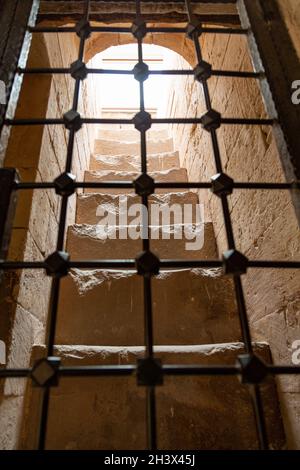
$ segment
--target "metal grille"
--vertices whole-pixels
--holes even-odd
[[[39,361],[31,368],[17,369],[0,369],[0,378],[27,377],[33,380],[39,367],[49,366],[46,378],[41,384],[43,392],[42,407],[39,428],[39,449],[44,449],[46,444],[48,411],[51,387],[59,377],[74,376],[78,377],[101,376],[128,376],[136,373],[138,384],[146,387],[147,430],[148,448],[153,450],[157,448],[156,421],[156,386],[161,384],[164,376],[195,375],[206,375],[241,376],[251,394],[260,449],[268,449],[268,443],[265,420],[260,391],[260,382],[269,374],[299,374],[300,367],[265,364],[254,354],[241,279],[249,268],[264,268],[289,269],[300,268],[300,262],[284,260],[250,260],[237,251],[228,203],[228,196],[234,189],[253,190],[289,190],[294,191],[300,187],[299,182],[287,183],[236,182],[224,174],[218,142],[217,130],[220,126],[241,125],[264,125],[271,126],[275,124],[274,119],[240,118],[224,118],[213,109],[207,81],[211,75],[218,76],[262,79],[262,73],[233,71],[211,70],[203,60],[199,37],[203,34],[234,34],[247,35],[249,30],[237,27],[233,28],[203,27],[194,16],[190,0],[185,0],[188,27],[147,27],[141,12],[141,2],[136,0],[136,18],[131,28],[106,26],[102,27],[91,26],[89,22],[91,0],[86,0],[85,10],[79,23],[74,27],[27,27],[30,33],[42,32],[53,33],[76,32],[80,39],[78,64],[85,74],[133,74],[133,71],[90,69],[83,64],[85,43],[92,32],[123,33],[132,33],[138,48],[138,66],[143,66],[143,39],[147,33],[184,33],[193,41],[198,65],[195,70],[172,70],[150,71],[150,74],[185,75],[197,74],[203,89],[207,111],[204,116],[197,118],[178,118],[152,119],[144,107],[144,77],[139,78],[140,111],[133,119],[91,119],[80,116],[77,110],[82,77],[76,76],[72,109],[60,119],[4,119],[5,126],[62,125],[69,129],[69,134],[64,173],[53,182],[19,182],[12,170],[1,170],[1,198],[4,215],[1,219],[1,247],[7,237],[7,223],[10,203],[18,191],[52,189],[62,195],[56,251],[43,262],[31,261],[0,261],[0,270],[33,269],[46,269],[47,274],[53,277],[51,291],[46,343],[46,358]],[[142,204],[148,208],[148,197],[158,188],[198,188],[210,189],[219,197],[223,212],[228,248],[221,260],[160,260],[152,253],[149,238],[143,240],[143,252],[134,259],[109,260],[71,261],[64,249],[68,199],[78,188],[132,188],[141,196]],[[145,357],[135,365],[103,365],[64,367],[58,358],[53,357],[59,294],[61,279],[71,268],[126,269],[132,270],[143,276],[144,290],[144,329]],[[190,268],[202,268],[223,267],[224,271],[233,277],[241,330],[246,354],[233,365],[173,365],[163,364],[153,356],[153,334],[151,280],[161,269]],[[76,182],[71,173],[75,134],[83,124],[134,125],[140,132],[141,175],[136,181]],[[179,183],[171,182],[155,182],[147,173],[147,150],[146,133],[152,124],[175,124],[200,124],[210,133],[216,174],[212,181]],[[72,74],[71,68],[19,68],[19,74]],[[149,219],[143,218],[144,230],[149,231]]]

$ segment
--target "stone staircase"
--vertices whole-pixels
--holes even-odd
[[[144,354],[143,280],[131,271],[73,270],[68,277],[63,279],[58,313],[55,355],[60,355],[64,365],[117,364],[133,364]],[[155,354],[167,364],[232,364],[243,351],[232,280],[223,276],[219,269],[180,269],[160,272],[153,280],[153,311]],[[59,386],[52,389],[48,424],[47,445],[48,449],[146,449],[145,388],[137,386],[135,377],[105,377],[77,378],[60,378]],[[157,409],[158,447],[163,449],[254,449],[258,446],[250,397],[247,388],[241,385],[236,377],[166,377],[163,386],[157,387]],[[143,249],[141,240],[102,238],[97,211],[100,207],[116,218],[116,234],[122,233],[119,201],[125,194],[125,190],[88,190],[78,195],[76,223],[68,229],[66,248],[72,259],[105,259],[134,258]],[[85,181],[132,180],[139,174],[140,164],[138,135],[137,131],[102,129],[95,143],[95,152],[85,176]],[[180,167],[179,157],[166,130],[151,130],[148,134],[149,171],[157,181],[187,181],[187,171]],[[212,224],[208,222],[202,224],[204,243],[199,251],[186,251],[184,239],[159,239],[151,241],[151,249],[161,258],[193,259],[218,257]],[[280,449],[285,445],[275,384],[273,380],[269,379],[261,386],[271,448]],[[36,432],[35,416],[40,391],[29,387],[21,447],[29,449],[35,446]],[[150,205],[198,204],[198,195],[192,192],[164,190],[150,197]],[[266,361],[272,361],[268,345],[260,343],[254,346],[256,352]],[[129,189],[126,193],[128,208],[141,200]],[[44,347],[35,346],[32,359],[43,356]],[[171,228],[162,226],[157,229],[160,235]]]

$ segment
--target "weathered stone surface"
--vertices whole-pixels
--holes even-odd
[[[0,450],[14,450],[18,449],[18,441],[20,430],[21,424],[21,420],[24,398],[22,397],[8,397],[1,403],[0,412]]]
[[[164,385],[156,388],[157,410],[158,448],[179,450],[186,449],[257,449],[258,445],[250,396],[246,387],[240,384],[237,377],[169,377],[165,378]],[[61,379],[58,387],[52,389],[47,437],[47,449],[146,449],[145,388],[137,386],[135,376],[117,378],[69,378]],[[164,364],[234,364],[237,355],[243,353],[243,345],[238,343],[189,347],[161,346],[155,347],[155,355],[161,359]],[[54,351],[61,357],[64,365],[133,364],[143,355],[144,347],[118,348],[63,346]],[[261,387],[271,449],[281,449],[285,446],[274,380],[268,379]],[[27,421],[27,438],[22,441],[22,448],[33,448],[36,428],[33,421]],[[254,349],[265,361],[270,361],[269,347],[265,344],[257,344]],[[37,389],[31,389],[28,397],[27,410],[34,412],[32,408],[36,403]],[[41,355],[43,348],[37,348],[34,352],[36,357]]]
[[[287,25],[288,29],[293,41],[294,45],[300,59],[300,35],[299,31],[300,17],[300,0],[279,0],[278,3],[281,9],[282,13]]]
[[[100,128],[97,135],[98,139],[111,140],[120,142],[138,142],[140,138],[140,133],[135,129],[128,129],[128,125],[122,129],[104,128]],[[151,129],[147,131],[147,138],[150,140],[168,140],[169,138],[168,130],[163,128],[162,130],[160,125],[160,129]]]
[[[118,224],[119,222],[119,216],[125,215],[126,211],[122,209],[121,201],[124,201],[124,196],[111,194],[100,194],[86,193],[78,196],[77,201],[76,223],[80,224],[84,223],[89,224],[97,224],[100,222],[99,209],[105,210],[107,215],[110,214],[116,216]],[[152,204],[157,204],[161,209],[177,204],[181,205],[186,204],[194,205],[198,204],[198,196],[196,193],[184,191],[186,192],[180,192],[161,194],[154,194],[149,199],[149,213],[151,216],[151,208]],[[141,204],[141,197],[133,194],[128,194],[125,199],[128,210],[134,204]],[[193,215],[193,222],[196,222],[196,211]],[[174,224],[174,217],[171,216],[170,222]]]
[[[116,15],[119,21],[132,21],[136,16],[136,7],[135,2],[131,1],[125,2],[100,2],[94,1],[90,15],[91,19],[98,21],[100,15],[105,21],[115,23]],[[143,17],[151,21],[163,20],[165,22],[186,21],[186,10],[184,5],[178,2],[165,1],[159,2],[145,2],[142,6]],[[193,12],[204,21],[215,23],[221,22],[239,24],[236,5],[226,4],[222,4],[218,5],[201,3],[193,5]],[[41,3],[39,20],[47,20],[47,23],[52,20],[56,20],[55,24],[62,21],[60,13],[68,14],[68,21],[73,21],[82,16],[82,5],[76,1],[61,1],[57,6],[57,2],[48,0]]]
[[[124,155],[110,156],[112,155],[93,155],[90,164],[90,170],[103,170],[126,171],[132,171],[137,172],[141,171],[141,157],[138,155],[134,156]],[[147,167],[148,171],[161,171],[180,166],[179,161],[179,156],[178,152],[173,152],[169,153],[165,153],[147,156]]]
[[[126,181],[132,181],[136,179],[139,175],[139,173],[127,172],[121,172],[111,171],[91,171],[85,172],[85,182]],[[187,173],[185,168],[181,168],[179,169],[174,169],[157,172],[149,172],[149,174],[155,181],[162,182],[187,182]],[[96,192],[116,194],[123,194],[134,193],[134,189],[124,189],[120,188],[104,189],[86,188],[84,192],[91,192],[96,193]],[[171,189],[158,189],[154,192],[159,193],[169,193]]]
[[[229,198],[229,207],[236,243],[239,248],[249,259],[300,260],[299,227],[292,207],[290,194],[284,191],[236,190]],[[299,319],[299,274],[296,270],[262,269],[251,269],[243,279],[248,314],[254,339],[267,341],[270,345],[275,363],[291,363],[293,341],[299,337],[300,324]],[[263,182],[269,181],[281,183],[286,181],[272,129],[268,126],[222,126],[217,132],[222,162],[224,171],[236,181]],[[213,107],[222,113],[222,117],[264,117],[266,113],[257,81],[217,78],[211,77],[209,84]],[[189,180],[207,180],[215,172],[212,148],[209,137],[197,126],[180,126],[175,124],[172,128],[175,148],[179,150],[181,165],[187,168]],[[231,35],[226,38],[218,36],[207,36],[200,39],[206,59],[215,69],[247,71],[253,69],[247,45],[244,38]],[[188,110],[189,115],[201,115],[204,103],[202,90],[187,77],[172,82],[167,114],[173,117],[181,117]],[[198,193],[200,201],[204,203],[209,217],[213,222],[219,254],[228,248],[221,205],[219,199],[205,190]],[[299,0],[280,0],[278,3],[287,16],[287,22],[299,53],[300,49],[299,32]],[[296,420],[291,418],[293,406],[297,416],[299,408],[295,393],[292,407],[287,401],[289,397],[286,393],[282,393],[282,406],[290,411],[284,417],[290,445],[294,448],[300,448],[300,439],[291,437],[300,435],[299,430],[295,425]],[[277,378],[281,391],[285,392],[289,389],[299,390],[299,378],[296,376],[282,377]],[[181,68],[186,67],[186,62],[180,58],[172,67]],[[182,55],[190,62],[187,51]]]
[[[140,153],[140,141],[127,143],[128,142],[117,141],[113,140],[95,139],[94,154],[111,155],[118,155],[129,154],[136,155]],[[165,152],[173,152],[173,139],[167,139],[165,140],[147,140],[147,154],[155,154]]]
[[[136,274],[124,271],[113,272],[96,270],[71,270],[71,275],[62,280],[62,284],[58,318],[56,344],[131,345],[140,345],[144,342],[143,280]],[[196,270],[182,270],[162,273],[153,279],[153,315],[155,344],[199,344],[235,341],[240,340],[240,330],[231,278],[223,277],[220,270],[212,269],[206,270],[198,269]]]
[[[77,224],[69,227],[67,241],[67,250],[73,260],[94,259],[134,259],[142,250],[142,244],[141,229],[139,225],[113,226]],[[160,259],[213,259],[217,257],[216,247],[212,223],[198,223],[194,228],[190,225],[151,226],[150,239],[151,250],[158,255]]]

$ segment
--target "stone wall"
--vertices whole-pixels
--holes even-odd
[[[299,57],[300,59],[300,4],[300,0],[278,0],[278,4],[283,15],[290,34]]]
[[[41,270],[25,270],[7,274],[5,282],[2,286],[1,321],[1,339],[5,341],[7,346],[7,367],[28,367],[30,359],[32,344],[44,344],[51,279]],[[13,260],[22,260],[41,261],[55,250],[59,219],[60,197],[52,190],[20,191],[8,259]],[[68,131],[61,125],[48,125],[50,126],[16,127],[12,131],[6,156],[4,166],[17,168],[22,181],[51,181],[64,171],[67,151]],[[56,74],[51,80],[51,75],[27,75],[24,79],[16,117],[26,118],[60,117],[72,107],[73,91],[75,82],[70,76]],[[76,35],[68,34],[34,35],[28,67],[67,67],[78,57],[78,39]],[[0,428],[5,431],[0,433],[0,449],[9,449],[17,446],[25,383],[20,379],[1,381],[0,404]],[[88,168],[91,151],[90,142],[94,141],[95,126],[85,126],[76,134],[72,172],[82,181],[84,169]],[[79,110],[83,116],[93,117],[97,114],[94,98],[94,80],[92,76],[84,82],[80,96]],[[75,221],[75,195],[69,199],[67,226]]]
[[[274,259],[300,260],[300,243],[299,230],[289,194],[283,191],[236,190],[229,199],[230,208],[237,248],[251,259]],[[243,279],[245,293],[253,339],[266,341],[270,344],[274,362],[280,364],[291,364],[293,340],[300,339],[300,273],[292,270],[267,270],[251,269]],[[223,170],[237,181],[281,182],[285,180],[271,128],[264,126],[223,126],[217,131],[221,153]],[[213,77],[208,81],[214,108],[225,117],[266,117],[258,84],[255,80],[220,78]],[[187,168],[190,181],[206,181],[216,173],[209,134],[199,126],[185,125],[174,125],[172,129],[175,145],[179,150],[182,164]],[[204,59],[212,64],[214,69],[235,70],[252,70],[245,37],[206,36],[202,41]],[[205,111],[205,107],[200,84],[196,82],[190,76],[172,79],[169,103],[166,114],[175,117],[187,117],[201,116]],[[299,432],[300,392],[299,379],[280,377],[278,381],[285,424],[290,447],[300,448]],[[220,254],[226,249],[227,245],[220,200],[210,192],[199,190],[200,201],[205,204],[206,218],[213,221],[216,238]],[[189,65],[184,59],[177,56],[173,68],[185,68]],[[194,65],[193,59],[190,64]]]

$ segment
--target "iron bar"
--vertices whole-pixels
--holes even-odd
[[[202,365],[194,364],[184,365],[162,364],[162,373],[166,376],[237,376],[241,373],[239,366],[235,364],[229,365],[224,365],[220,364],[216,365]],[[72,366],[60,366],[57,371],[58,376],[65,377],[89,377],[93,376],[97,377],[106,376],[126,376],[133,375],[137,369],[136,365],[94,365]],[[300,366],[281,365],[275,366],[271,364],[266,364],[267,374],[276,376],[281,375],[296,375],[300,374]],[[11,368],[9,369],[0,369],[0,379],[7,378],[29,378],[33,368]]]
[[[216,76],[228,78],[243,78],[260,79],[264,77],[263,73],[247,71],[229,70],[218,70],[216,69],[211,71],[212,76]],[[56,68],[50,68],[52,67],[44,68],[23,68],[19,67],[16,73],[23,74],[71,74],[71,69],[66,67]],[[120,75],[132,75],[134,74],[133,70],[126,70],[101,68],[91,68],[87,67],[86,70],[87,74],[91,75],[95,74]],[[175,70],[149,70],[149,75],[177,75],[182,76],[189,75],[193,76],[195,72],[191,69],[184,69],[180,70],[173,69]]]
[[[61,277],[55,277],[52,281],[49,305],[49,312],[47,320],[46,339],[46,352],[47,356],[52,356],[54,349],[59,298],[61,283]],[[38,446],[39,450],[44,450],[46,445],[47,429],[47,424],[50,400],[50,387],[45,387],[42,397],[41,412],[39,429]],[[68,195],[63,195],[61,199],[61,203],[56,248],[57,252],[63,251],[67,217],[68,201]],[[65,169],[66,174],[71,172],[75,140],[75,130],[74,127],[69,131]],[[73,95],[72,111],[77,112],[81,82],[81,78],[76,78]],[[84,34],[81,34],[78,55],[78,60],[81,61],[83,60],[86,37]],[[90,3],[91,0],[85,0],[85,10],[83,15],[83,19],[86,23],[89,19]]]
[[[132,269],[136,270],[135,260],[116,260],[113,259],[109,260],[98,260],[78,260],[74,261],[70,260],[68,263],[69,268],[88,269]],[[208,260],[192,260],[170,259],[160,259],[160,265],[161,269],[181,268],[215,268],[223,266],[223,261],[218,259]],[[300,261],[284,260],[248,260],[248,269],[300,269]],[[0,269],[5,270],[30,269],[45,269],[45,262],[41,261],[12,261],[8,260],[6,261],[0,260]]]
[[[209,27],[203,27],[202,32],[205,34],[237,35],[247,35],[249,30],[246,28],[231,28]],[[39,26],[34,27],[29,27],[28,29],[30,33],[76,33],[75,27],[67,27],[65,26],[61,27]],[[91,26],[91,32],[93,33],[97,32],[108,33],[127,34],[131,34],[131,29],[127,27],[97,26]],[[179,27],[147,27],[147,33],[180,34],[185,34],[187,29]]]
[[[300,182],[288,183],[257,182],[235,182],[233,184],[233,189],[242,190],[258,190],[256,189],[265,190],[300,190]],[[97,189],[106,188],[106,189],[117,188],[129,189],[134,188],[134,183],[131,181],[123,181],[118,180],[114,181],[108,181],[94,182],[82,181],[74,182],[74,188],[93,188]],[[166,189],[195,189],[199,188],[206,189],[211,189],[212,185],[211,182],[173,182],[155,182],[154,184],[155,188]],[[14,185],[14,190],[50,189],[55,189],[55,182],[16,182]]]
[[[145,358],[153,358],[153,322],[152,299],[152,287],[151,276],[143,275],[144,318],[144,338],[146,350],[145,351]],[[156,410],[155,387],[148,385],[146,388],[146,408],[147,430],[147,440],[149,450],[156,450],[157,446],[156,425]],[[149,209],[148,195],[141,195],[142,204],[145,209],[143,212],[142,229],[144,234],[147,233],[147,238],[143,237],[142,243],[143,247],[143,252],[150,252]],[[140,145],[141,167],[141,173],[147,176],[147,151],[146,130],[140,128]],[[144,88],[144,81],[142,78],[139,82],[140,115],[145,113]],[[138,61],[138,65],[143,64],[143,40],[141,35],[137,35]],[[140,0],[135,0],[136,10],[136,22],[142,22],[141,9]]]
[[[8,126],[17,126],[40,125],[65,125],[64,120],[60,118],[52,118],[48,119],[40,118],[26,118],[22,119],[5,119],[4,124]],[[272,126],[276,121],[272,119],[246,118],[221,118],[221,124],[228,125],[259,125],[257,126],[267,125]],[[152,118],[152,124],[202,124],[202,118],[194,118]],[[90,125],[93,124],[108,124],[117,125],[124,124],[133,125],[132,119],[118,119],[86,118],[82,118],[82,123]]]

